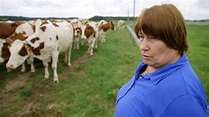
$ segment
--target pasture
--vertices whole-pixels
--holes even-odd
[[[133,41],[131,36],[126,27],[119,31],[108,30],[106,43],[100,43],[93,56],[86,53],[87,49],[87,45],[81,46],[80,50],[72,50],[72,65],[69,69],[66,64],[63,63],[64,55],[59,56],[58,71],[60,81],[57,85],[53,83],[52,74],[48,80],[43,78],[44,70],[40,62],[36,60],[37,64],[35,65],[36,69],[36,73],[29,73],[29,66],[27,66],[27,71],[24,73],[20,73],[20,68],[19,68],[8,73],[5,68],[4,64],[0,64],[0,70],[1,74],[0,79],[0,116],[5,117],[12,116],[10,117],[22,116],[26,117],[30,116],[47,117],[63,117],[61,116],[70,117],[112,117],[114,112],[116,94],[118,89],[128,81],[134,75],[137,64],[141,61],[137,44],[133,45]],[[209,26],[187,26],[188,32],[188,40],[190,45],[190,49],[187,54],[191,63],[203,84],[208,98],[209,96],[209,61],[207,60],[209,57],[209,32],[208,34]],[[53,72],[50,68],[50,74]]]

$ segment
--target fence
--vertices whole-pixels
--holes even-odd
[[[133,30],[133,24],[129,24],[128,26],[127,24],[127,27],[133,38],[133,45],[136,44],[139,46],[139,43],[138,38]]]

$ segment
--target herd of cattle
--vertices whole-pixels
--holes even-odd
[[[65,53],[65,62],[67,62],[68,66],[71,66],[71,60],[70,62],[71,54],[71,48],[79,49],[79,45],[82,41],[82,43],[87,42],[88,46],[89,55],[93,55],[93,49],[98,47],[98,42],[104,43],[106,40],[106,31],[109,29],[116,30],[114,23],[112,21],[108,21],[102,20],[98,22],[90,21],[83,21],[78,19],[66,20],[43,20],[38,19],[31,21],[20,21],[0,22],[0,63],[7,61],[6,66],[7,70],[15,69],[21,65],[22,65],[21,72],[25,72],[25,60],[29,61],[31,68],[31,72],[35,72],[33,60],[35,57],[41,60],[43,64],[45,72],[44,78],[49,78],[48,63],[49,62],[53,63],[51,65],[53,72],[54,82],[57,83],[58,81],[57,67],[58,57],[60,53]],[[118,20],[118,30],[123,28],[125,24],[125,20]]]

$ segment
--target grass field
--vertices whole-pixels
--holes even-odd
[[[43,68],[37,68],[35,73],[20,73],[20,68],[7,73],[3,65],[1,65],[0,70],[1,74],[0,79],[0,117],[17,116],[32,116],[30,115],[48,117],[60,116],[71,117],[112,117],[114,112],[116,94],[118,89],[128,81],[134,75],[137,64],[141,61],[137,44],[133,45],[133,41],[131,36],[126,27],[125,29],[118,31],[109,30],[107,34],[107,39],[106,43],[100,44],[93,56],[89,57],[86,61],[82,63],[73,71],[64,64],[61,55],[58,67],[58,73],[60,77],[60,81],[58,84],[54,84],[51,77],[47,80],[43,80]],[[188,26],[188,38],[190,46],[190,50],[187,54],[191,63],[201,80],[208,96],[209,94],[209,62],[207,61],[209,49],[209,39],[208,26]],[[86,53],[87,47],[82,45],[80,50],[73,50],[72,55],[73,56],[72,61],[75,61]],[[24,85],[17,87],[8,89],[7,87],[14,78],[16,82],[25,79]]]
[[[190,49],[188,53],[187,54],[192,65],[194,69],[198,75],[202,82],[204,86],[207,96],[208,98],[209,96],[209,60],[208,62],[209,54],[209,37],[208,29],[209,31],[209,26],[189,26],[187,27],[188,31],[188,38],[190,46]],[[209,102],[209,99],[208,100]]]

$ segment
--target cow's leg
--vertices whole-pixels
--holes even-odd
[[[101,32],[100,40],[102,44],[103,42],[103,34]]]
[[[78,49],[80,49],[80,42],[81,38],[79,36],[78,43]]]
[[[90,55],[93,55],[93,51],[95,42],[95,38],[93,38],[90,46]]]
[[[73,49],[76,49],[76,42],[74,40],[73,45]]]
[[[104,33],[104,44],[106,41],[106,33]]]
[[[76,42],[76,49],[79,49],[79,45],[80,39],[81,38],[77,37]]]
[[[97,48],[98,46],[98,42],[99,38],[98,36],[95,40],[95,44],[94,48]]]
[[[48,65],[48,61],[42,61],[43,63],[44,68],[45,72],[44,78],[46,79],[50,78],[49,77]]]
[[[79,42],[77,42],[77,49],[79,49]]]
[[[106,34],[102,33],[101,38],[101,43],[104,43],[105,41],[105,35]]]
[[[81,39],[81,44],[83,47],[84,43],[84,39]]]
[[[29,57],[31,69],[31,72],[35,72],[34,62],[34,58],[33,57]]]
[[[97,46],[97,42],[96,40],[94,48],[96,48],[97,50],[98,44]]]
[[[53,79],[55,83],[56,83],[60,82],[58,80],[57,67],[57,65],[59,53],[60,52],[56,51],[54,53],[53,51],[52,58],[52,65],[51,66],[53,70],[53,73],[54,79]]]
[[[29,64],[31,65],[31,72],[34,73],[35,72],[35,68],[33,63]]]
[[[23,62],[23,64],[21,66],[21,72],[25,72],[26,68],[25,67],[25,62]]]
[[[72,42],[69,46],[68,51],[68,61],[67,62],[68,66],[71,66],[71,54],[72,46]]]
[[[67,63],[68,59],[68,49],[67,51],[66,49],[65,54],[64,62]]]

